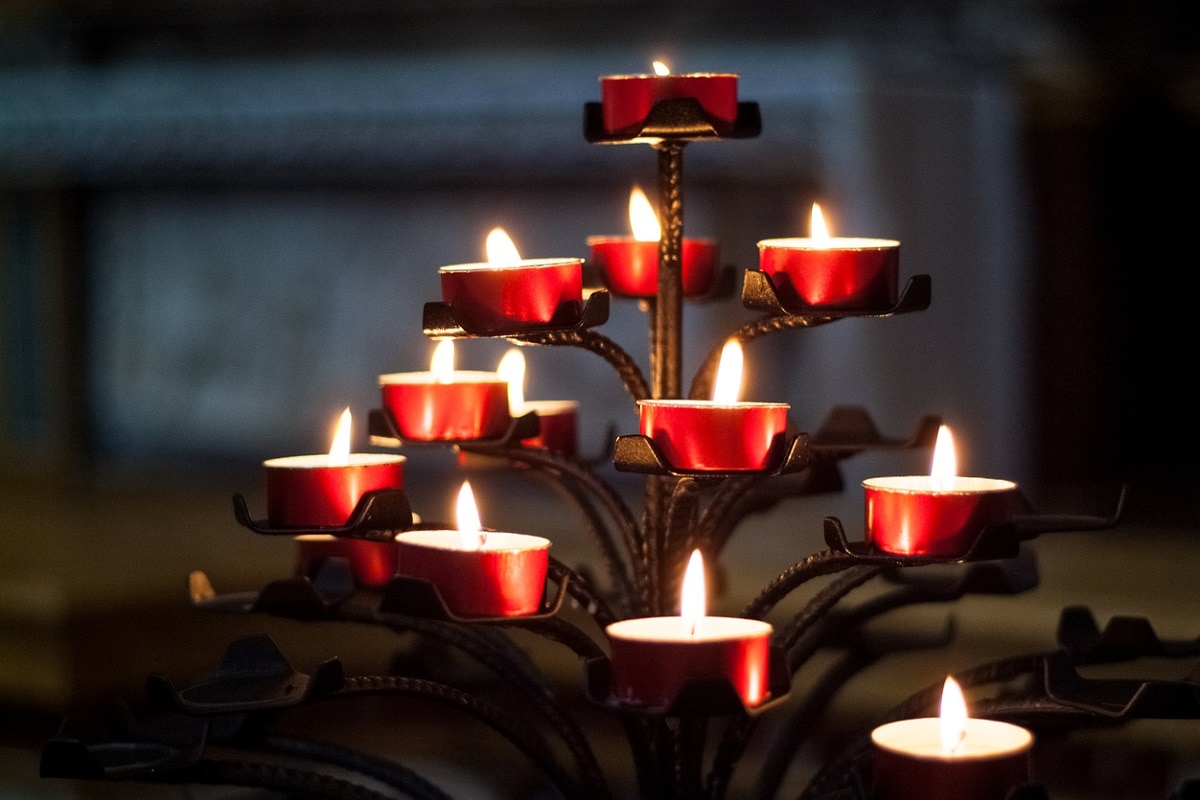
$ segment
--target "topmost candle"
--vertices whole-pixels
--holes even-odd
[[[695,73],[673,74],[662,61],[654,61],[654,74],[614,75],[601,77],[602,121],[606,133],[635,135],[643,127],[655,104],[662,100],[681,98],[694,98],[718,134],[731,131],[738,117],[738,75],[731,73]]]

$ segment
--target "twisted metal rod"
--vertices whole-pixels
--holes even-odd
[[[277,764],[225,759],[203,759],[183,769],[152,773],[129,779],[152,783],[179,785],[199,785],[241,787],[291,793],[314,800],[325,798],[329,800],[394,800],[394,794],[379,792],[364,786],[317,772]]]
[[[858,564],[858,559],[848,554],[831,550],[824,550],[811,555],[791,566],[763,590],[743,611],[742,617],[762,619],[782,600],[793,591],[811,579],[845,570]]]
[[[743,345],[755,339],[780,331],[816,327],[834,321],[834,318],[825,317],[785,316],[770,315],[762,317],[741,326],[719,343],[708,353],[695,374],[688,396],[693,399],[709,399],[712,394],[721,352],[726,341],[733,339]]]
[[[508,338],[517,343],[553,346],[572,346],[587,350],[601,357],[612,365],[625,388],[635,401],[650,398],[650,388],[637,363],[621,346],[607,337],[589,329],[582,330],[552,331],[516,335]]]
[[[563,580],[567,580],[567,593],[573,599],[589,614],[599,627],[603,628],[617,619],[605,600],[596,593],[585,576],[572,569],[556,558],[550,557],[547,573],[551,580],[561,584]]]

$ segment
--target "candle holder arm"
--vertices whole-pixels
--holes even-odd
[[[742,616],[747,618],[764,619],[777,604],[802,585],[812,579],[848,569],[856,565],[857,560],[851,556],[832,550],[824,550],[811,555],[791,566],[763,590],[742,612]]]
[[[366,492],[360,498],[346,523],[341,526],[304,527],[292,526],[272,526],[268,521],[252,519],[245,500],[241,494],[234,494],[233,501],[235,519],[246,528],[263,535],[295,536],[305,534],[326,534],[340,537],[386,542],[399,532],[411,527],[413,519],[411,509],[404,491],[400,489],[379,489]]]
[[[746,270],[743,281],[742,302],[744,307],[752,310],[765,311],[772,315],[817,318],[831,320],[849,317],[887,317],[899,314],[926,310],[931,302],[931,280],[929,275],[915,275],[909,279],[896,302],[891,307],[869,308],[842,308],[826,306],[798,308],[788,308],[780,299],[771,276],[759,270]]]
[[[1111,663],[1146,657],[1161,657],[1172,658],[1200,656],[1200,638],[1189,640],[1165,640],[1160,638],[1149,621],[1141,617],[1115,616],[1110,619],[1103,630],[1099,628],[1091,611],[1084,606],[1069,606],[1061,612],[1057,635],[1060,647],[1069,654],[1074,664],[1096,664]]]
[[[587,350],[599,356],[609,363],[615,370],[626,390],[635,401],[651,397],[649,385],[636,361],[619,344],[605,336],[590,330],[578,331],[548,331],[507,337],[515,343],[551,346],[571,346]]]
[[[560,583],[566,582],[568,594],[595,622],[599,626],[603,628],[618,618],[604,599],[595,591],[586,577],[551,555],[548,565],[548,577],[553,581]]]
[[[884,572],[881,567],[864,565],[850,568],[839,574],[817,593],[781,628],[773,636],[773,643],[786,653],[790,652],[800,638],[833,609],[835,605],[851,592]],[[794,675],[802,664],[788,660],[789,671]]]

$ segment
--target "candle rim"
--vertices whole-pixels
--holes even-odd
[[[497,373],[480,370],[455,370],[444,374],[427,371],[387,373],[379,375],[379,382],[380,386],[393,385],[423,385],[431,383],[451,385],[469,383],[502,384],[507,385],[507,381],[500,377]]]
[[[932,728],[930,743],[938,743],[937,733],[940,729],[940,719],[936,717],[922,717],[894,721],[880,725],[870,732],[872,743],[877,747],[888,752],[918,760],[952,763],[989,760],[1017,755],[1027,752],[1033,747],[1035,737],[1032,732],[1022,726],[999,720],[971,717],[966,720],[969,737],[971,728],[982,728],[992,733],[1014,737],[1002,746],[983,751],[965,750],[961,752],[948,753],[938,750],[918,750],[906,749],[895,742],[902,729],[916,727],[922,734],[931,733],[925,729]]]
[[[526,400],[517,411],[522,414],[532,411],[540,415],[553,415],[566,413],[578,410],[579,403],[575,400]]]
[[[565,266],[582,266],[583,258],[564,257],[558,258],[524,259],[514,262],[491,263],[487,262],[473,262],[447,265],[439,267],[439,273],[457,273],[491,271],[509,271],[521,269],[542,269]]]
[[[966,476],[950,476],[938,478],[928,475],[904,475],[902,476],[882,476],[864,479],[861,484],[864,488],[900,494],[927,494],[960,495],[985,494],[1009,492],[1017,489],[1017,482],[1006,479]],[[949,485],[944,488],[939,488],[938,483]]]
[[[680,78],[684,77],[695,78],[715,78],[720,77],[739,78],[741,73],[725,72],[699,72],[677,73],[672,72],[665,75],[660,75],[653,73],[639,73],[606,75],[599,78],[600,81],[612,81],[644,79],[648,78],[659,79]]]
[[[404,463],[407,459],[405,455],[386,453],[356,453],[352,452],[345,457],[349,460],[344,463],[330,463],[330,457],[329,453],[319,454],[307,454],[277,457],[264,460],[263,466],[270,469],[293,469],[346,468],[362,466],[370,466],[394,463]]]
[[[893,239],[864,237],[838,237],[832,236],[824,239],[811,237],[784,237],[759,240],[757,244],[759,251],[770,248],[789,250],[827,250],[831,249],[850,250],[877,250],[898,249],[901,241]]]
[[[642,399],[637,401],[637,406],[657,406],[673,408],[781,408],[790,409],[790,404],[785,402],[759,401],[738,401],[731,403],[722,403],[711,400],[672,398],[663,398],[659,399]]]
[[[656,247],[660,244],[660,240],[639,240],[631,235],[611,234],[613,235],[591,235],[586,238],[585,243],[590,247],[602,244],[617,243],[652,245]],[[680,240],[685,243],[691,243],[716,247],[720,243],[716,237],[684,237]]]
[[[462,547],[447,547],[446,545],[453,542],[462,543],[463,531],[451,529],[405,530],[395,535],[394,541],[400,544],[432,550],[452,550],[461,552],[516,553],[535,550],[547,550],[551,545],[551,541],[545,537],[529,534],[485,530],[480,532],[486,534],[486,540],[480,547],[468,550]],[[433,541],[421,541],[431,537],[438,537]],[[513,540],[524,543],[507,543]]]
[[[629,641],[675,643],[731,641],[770,635],[774,629],[770,623],[763,620],[735,617],[706,615],[699,621],[697,634],[684,633],[682,616],[661,615],[663,616],[637,617],[616,621],[606,626],[605,631],[608,636]],[[662,632],[652,635],[647,633],[639,634],[636,629],[648,624],[657,625],[679,626],[678,638],[663,638]],[[717,622],[722,625],[736,629],[714,632],[705,629],[705,625],[710,622]]]

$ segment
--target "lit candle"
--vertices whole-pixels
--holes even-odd
[[[640,187],[635,186],[631,191],[629,208],[632,236],[592,236],[587,239],[592,262],[600,272],[607,288],[616,294],[634,297],[653,297],[658,292],[658,268],[661,228],[653,207]],[[719,247],[715,239],[683,238],[681,248],[682,293],[688,297],[704,296],[710,291],[717,273]]]
[[[1034,738],[1027,729],[1010,723],[968,717],[965,700],[957,683],[948,677],[944,687],[940,717],[896,721],[878,727],[872,732],[873,754],[873,786],[871,796],[878,800],[1003,800],[1013,788],[1029,780],[1029,755]]]
[[[666,64],[655,60],[652,74],[614,75],[601,77],[602,124],[606,132],[619,135],[639,133],[656,103],[662,100],[678,98],[694,98],[717,133],[725,133],[732,129],[737,120],[738,110],[738,75],[730,73],[700,73],[672,74]]]
[[[521,259],[515,245],[502,229],[496,228],[487,237],[487,262],[450,265],[439,268],[443,301],[449,305],[460,324],[468,331],[485,334],[513,333],[540,327],[566,327],[578,322],[582,314],[582,258]]]
[[[801,311],[811,307],[842,309],[888,309],[897,302],[899,278],[899,241],[886,239],[831,237],[819,205],[814,203],[812,209],[810,237],[765,239],[758,242],[760,271],[770,277],[782,306],[791,311]]]
[[[538,612],[544,592],[550,540],[525,534],[483,531],[470,484],[465,481],[459,493],[457,505],[457,530],[419,530],[400,533],[396,538],[399,549],[399,574],[427,581],[436,587],[448,610],[458,617],[511,617],[529,615]]]
[[[712,471],[742,471],[767,469],[781,459],[789,405],[785,403],[739,401],[743,357],[740,345],[734,339],[725,343],[720,361],[712,400],[658,399],[639,401],[640,433],[653,441],[671,467],[681,470]]]
[[[524,357],[519,349],[513,348],[505,353],[498,365],[497,373],[507,382],[510,413],[515,418],[531,412],[535,413],[539,421],[539,434],[521,441],[525,447],[542,448],[566,457],[575,457],[577,450],[577,420],[578,402],[573,400],[557,400],[527,401],[524,396],[524,385],[526,366]]]
[[[342,414],[328,454],[304,455],[270,459],[263,462],[265,468],[268,523],[274,527],[340,527],[346,524],[363,495],[371,490],[403,488],[405,456],[377,453],[350,453],[351,412],[348,408]]]
[[[1017,485],[1009,480],[958,476],[955,449],[950,429],[944,425],[939,429],[930,475],[877,477],[864,480],[867,538],[880,550],[891,553],[940,557],[954,557],[964,555],[985,527],[1010,522],[1018,504]]]
[[[773,629],[769,623],[759,620],[706,615],[705,581],[702,557],[698,550],[692,553],[684,576],[679,616],[644,617],[615,622],[605,627],[611,646],[612,694],[620,702],[641,707],[668,708],[688,683],[696,681],[727,680],[746,706],[755,707],[767,699],[769,687],[769,638]]]
[[[393,416],[400,438],[415,441],[446,441],[496,438],[504,433],[510,424],[507,382],[499,375],[492,372],[454,369],[454,340],[442,339],[435,347],[429,372],[398,373],[384,374],[379,377],[383,405]]]

